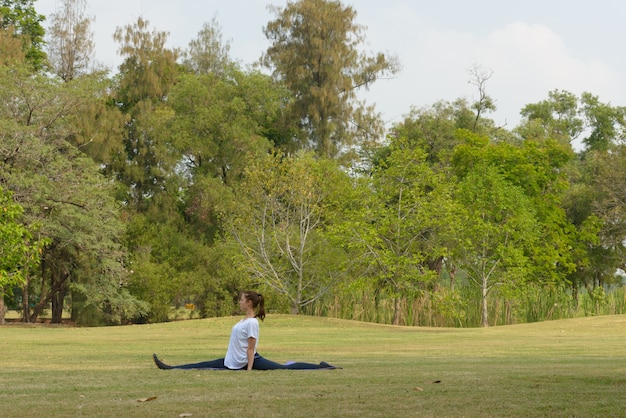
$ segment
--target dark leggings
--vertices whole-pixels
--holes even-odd
[[[282,364],[268,360],[256,353],[252,369],[259,370],[269,370],[282,369],[299,370],[316,369],[329,368],[329,365],[325,363],[316,364],[299,362],[295,362],[284,364]],[[224,358],[196,363],[173,366],[168,366],[159,361],[165,368],[172,369],[222,369],[229,370],[224,364]],[[247,369],[247,366],[242,368],[243,369]]]

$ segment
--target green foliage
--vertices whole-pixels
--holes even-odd
[[[31,225],[40,225],[40,236],[49,241],[42,255],[43,263],[37,275],[33,275],[25,286],[35,287],[39,291],[33,312],[28,319],[33,320],[52,302],[55,322],[61,320],[64,301],[73,283],[77,292],[89,287],[87,301],[109,316],[112,322],[119,322],[124,312],[141,310],[140,304],[132,297],[123,297],[126,273],[123,264],[125,256],[120,240],[123,229],[119,216],[119,208],[112,198],[111,185],[100,175],[100,167],[68,141],[75,129],[75,123],[83,108],[90,106],[99,86],[82,80],[64,83],[15,67],[1,69],[2,101],[9,104],[0,113],[0,123],[6,128],[0,138],[0,148],[4,157],[1,167],[3,182],[13,191],[16,199],[25,208],[24,223]]]
[[[364,178],[353,198],[358,202],[347,215],[341,230],[344,241],[358,257],[362,264],[361,274],[367,287],[378,292],[382,291],[391,296],[397,298],[425,289],[437,276],[436,272],[429,268],[429,263],[446,255],[446,239],[454,222],[448,186],[441,174],[435,173],[426,161],[426,154],[419,148],[412,148],[404,139],[396,138],[387,157],[379,162],[371,178]]]
[[[347,176],[339,170],[334,162],[317,158],[310,153],[300,153],[294,156],[272,155],[254,161],[248,167],[245,178],[235,192],[245,199],[232,213],[224,213],[228,231],[240,245],[245,257],[245,267],[255,282],[272,289],[289,300],[292,312],[296,313],[303,307],[322,297],[343,274],[344,255],[341,248],[334,246],[325,233],[326,228],[334,220],[332,211],[337,199],[336,194],[347,181]]]
[[[123,149],[117,149],[108,166],[108,171],[127,187],[126,203],[141,211],[147,211],[151,204],[150,200],[163,191],[167,187],[180,156],[172,152],[168,142],[167,121],[174,115],[166,103],[167,96],[178,77],[178,50],[165,48],[168,35],[166,32],[150,31],[149,22],[139,18],[136,23],[115,30],[114,39],[120,44],[119,53],[125,58],[120,67],[114,94],[115,105],[128,117],[122,139]]]
[[[499,286],[508,286],[513,287],[522,286],[527,278],[530,264],[528,254],[539,238],[536,218],[533,208],[521,189],[508,183],[493,167],[484,167],[476,166],[460,183],[456,198],[464,209],[465,215],[458,233],[463,239],[454,250],[453,257],[460,267],[467,270],[469,279],[481,288],[483,297],[483,326],[488,326],[488,297],[493,288]]]
[[[589,123],[591,130],[588,136],[583,139],[587,151],[606,151],[618,141],[622,140],[626,131],[626,107],[616,107],[600,102],[598,97],[588,93],[583,93],[581,97],[582,111]]]
[[[574,225],[568,220],[563,205],[563,198],[568,186],[566,166],[572,161],[573,155],[569,149],[558,142],[550,140],[543,141],[527,140],[519,145],[504,143],[490,143],[488,138],[474,135],[465,130],[457,133],[463,142],[454,149],[453,161],[455,172],[462,178],[479,165],[484,164],[490,167],[512,185],[519,188],[532,205],[542,236],[551,238],[539,241],[527,255],[533,258],[534,270],[532,274],[536,281],[556,283],[564,280],[566,274],[574,270],[575,262],[571,253],[562,249],[574,247],[579,239]]]
[[[153,322],[168,321],[171,306],[179,307],[192,303],[203,316],[219,316],[232,314],[231,299],[244,285],[245,281],[241,279],[242,274],[235,266],[236,253],[226,244],[218,241],[209,246],[199,241],[191,232],[185,229],[180,219],[173,214],[160,222],[154,222],[154,217],[144,214],[134,215],[127,227],[127,245],[134,255],[129,265],[132,271],[129,280],[129,287],[133,294],[149,304],[149,312],[142,313],[142,320]]]
[[[222,32],[216,17],[214,16],[211,21],[204,24],[196,39],[190,41],[187,49],[184,53],[183,65],[194,74],[198,75],[203,74],[209,74],[224,75],[228,69],[235,65],[231,60],[229,55],[230,45],[228,42],[224,43],[222,37]]]
[[[594,151],[587,153],[584,160],[579,164],[576,176],[572,176],[573,190],[567,197],[566,205],[569,214],[578,227],[581,245],[576,248],[578,256],[585,263],[580,263],[578,269],[570,275],[570,280],[578,286],[584,286],[590,289],[615,282],[615,269],[623,265],[626,253],[623,238],[626,228],[626,214],[624,210],[624,196],[626,180],[624,145],[612,146],[611,152]]]
[[[234,69],[227,77],[221,78],[214,74],[190,75],[182,75],[167,101],[175,113],[167,127],[172,136],[172,145],[184,158],[183,160],[187,174],[196,178],[206,176],[219,179],[226,185],[231,185],[240,179],[249,157],[266,153],[271,147],[271,143],[262,137],[265,128],[271,125],[273,119],[278,111],[281,98],[279,91],[274,90],[270,79],[258,73],[245,73]]]
[[[42,249],[46,244],[46,239],[37,239],[35,225],[27,226],[21,223],[24,208],[13,200],[12,193],[6,192],[0,187],[0,243],[0,290],[23,283],[25,279],[24,275],[31,269],[38,265]],[[0,297],[4,297],[4,292],[0,292]],[[2,316],[5,312],[0,312]]]
[[[2,0],[0,3],[0,30],[6,33],[7,31],[14,37],[19,38],[26,61],[33,70],[38,71],[45,69],[47,57],[44,48],[45,43],[44,39],[45,31],[42,24],[46,17],[37,13],[34,6],[34,0]],[[0,48],[0,52],[4,48]]]
[[[356,10],[337,1],[315,0],[289,1],[284,8],[270,7],[277,18],[268,23],[263,32],[272,43],[262,59],[263,64],[272,70],[275,78],[283,83],[292,92],[294,100],[289,103],[287,110],[290,123],[299,128],[298,148],[308,148],[311,143],[320,156],[333,158],[344,151],[343,147],[351,145],[355,142],[373,141],[382,133],[379,119],[356,103],[356,93],[359,88],[366,88],[380,77],[397,71],[398,64],[381,53],[371,56],[359,52],[358,47],[364,39],[364,27],[355,23]],[[356,131],[353,126],[360,127]]]
[[[520,114],[526,118],[527,123],[518,128],[521,134],[525,139],[532,140],[543,140],[547,138],[556,140],[562,143],[569,144],[580,135],[583,130],[584,125],[584,121],[580,118],[578,110],[578,100],[574,94],[566,91],[554,90],[548,93],[549,98],[538,103],[525,105]]]
[[[18,283],[25,320],[34,320],[51,306],[54,323],[68,306],[73,320],[86,325],[171,320],[171,313],[193,304],[193,316],[231,315],[233,298],[241,288],[255,287],[273,298],[273,311],[302,312],[408,325],[451,326],[495,325],[618,311],[621,280],[614,272],[625,265],[625,213],[624,108],[601,102],[597,96],[553,90],[545,100],[524,106],[521,125],[509,131],[494,124],[487,115],[496,108],[485,87],[492,74],[477,66],[469,71],[480,98],[473,102],[461,99],[412,110],[383,142],[381,121],[374,109],[357,100],[357,91],[398,69],[395,57],[360,52],[366,28],[356,23],[356,9],[334,0],[296,0],[271,9],[275,16],[263,29],[271,44],[259,63],[272,71],[271,76],[231,61],[216,18],[206,24],[184,52],[166,47],[169,34],[153,29],[143,18],[114,32],[123,61],[114,78],[70,57],[88,59],[91,38],[82,0],[63,0],[64,9],[52,21],[50,60],[54,75],[41,72],[44,56],[37,54],[42,17],[35,14],[30,0],[0,0],[3,30],[0,35],[0,182],[23,213],[5,219],[4,233],[29,245],[45,239],[40,259],[25,267],[12,259],[11,285]],[[576,155],[570,144],[581,138],[587,148]]]

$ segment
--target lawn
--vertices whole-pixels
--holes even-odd
[[[299,371],[160,371],[151,363],[153,351],[170,364],[192,362],[223,356],[235,317],[135,326],[95,328],[8,325],[0,327],[0,417],[219,417],[223,416],[280,417],[364,417],[491,416],[610,417],[626,416],[626,316],[607,316],[482,329],[450,329],[397,327],[322,318],[270,314],[262,325],[258,351],[267,358],[282,362],[290,360],[317,362],[324,360],[344,368],[340,370]]]

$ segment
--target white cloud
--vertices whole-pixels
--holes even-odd
[[[468,84],[469,78],[468,69],[476,64],[494,71],[486,86],[487,92],[495,101],[499,111],[492,115],[497,124],[503,124],[512,129],[519,121],[519,112],[524,106],[547,98],[548,92],[557,89],[567,90],[578,95],[586,90],[600,96],[601,100],[610,101],[615,92],[620,90],[620,78],[618,72],[601,61],[576,57],[574,48],[566,43],[560,36],[545,25],[515,22],[501,26],[481,37],[474,34],[442,27],[436,23],[421,22],[408,8],[400,7],[380,16],[395,24],[384,39],[395,38],[396,51],[403,64],[403,70],[396,80],[380,81],[371,91],[367,99],[377,102],[377,107],[385,112],[387,120],[400,121],[399,115],[407,114],[411,106],[428,106],[439,100],[454,100],[460,96],[473,101],[478,93],[475,86]]]
[[[495,73],[489,83],[489,93],[503,105],[502,112],[510,115],[514,112],[519,112],[524,105],[545,99],[549,91],[556,89],[566,90],[576,94],[589,91],[595,94],[606,93],[619,84],[618,73],[605,64],[596,60],[584,60],[576,57],[566,43],[554,32],[544,25],[535,25],[522,22],[515,22],[493,32],[487,37],[476,44],[476,51],[481,64],[492,69]]]

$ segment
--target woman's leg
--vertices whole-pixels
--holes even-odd
[[[269,370],[284,369],[288,368],[285,365],[268,360],[264,358],[258,354],[256,354],[254,360],[253,369],[258,370]]]
[[[264,358],[257,353],[253,364],[253,369],[260,370],[274,370],[278,369],[301,370],[324,369],[336,369],[337,367],[332,366],[327,363],[323,362],[319,364],[306,363],[302,362],[291,362],[286,364],[282,364],[271,361]]]
[[[227,369],[224,364],[224,358],[208,361],[196,363],[188,364],[173,366],[168,365],[164,363],[153,353],[153,359],[155,363],[159,369]]]

